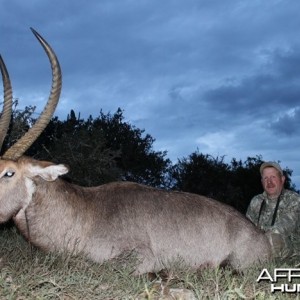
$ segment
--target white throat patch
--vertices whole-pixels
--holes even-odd
[[[25,197],[24,202],[23,209],[25,210],[32,200],[33,195],[36,189],[36,187],[32,179],[28,178],[25,178],[26,193],[27,191],[26,198]]]

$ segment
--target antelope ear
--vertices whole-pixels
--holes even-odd
[[[29,176],[32,177],[39,176],[45,180],[48,181],[52,181],[56,180],[59,176],[66,174],[69,170],[68,169],[65,165],[61,164],[54,164],[46,165],[40,164],[42,165],[31,165],[29,169]]]

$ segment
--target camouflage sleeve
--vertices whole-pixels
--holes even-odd
[[[290,191],[285,191],[277,213],[277,217],[274,225],[268,224],[260,224],[259,228],[260,227],[265,230],[268,237],[270,241],[273,251],[277,255],[289,255],[294,247],[293,241],[300,237],[300,195],[294,192]],[[259,218],[259,213],[263,199],[263,195],[261,194],[256,196],[251,200],[250,204],[246,213],[247,218],[250,219],[256,226]],[[273,213],[273,209],[270,214],[272,217]],[[266,214],[266,211],[262,212]]]
[[[246,213],[246,217],[256,225],[258,225],[257,223],[259,215],[259,213],[261,206],[263,200],[261,195],[256,195],[258,196],[253,197],[249,205]]]
[[[299,239],[299,232],[300,202],[300,196],[295,193],[288,193],[284,198],[284,208],[278,212],[278,216],[277,220],[274,225],[270,230],[274,234],[279,234],[284,242],[284,246],[280,250],[280,256],[288,256],[292,254],[298,246],[295,242]]]
[[[300,197],[298,194],[294,193],[288,193],[284,200],[284,206],[285,204],[284,210],[279,210],[278,213],[277,220],[274,225],[272,229],[273,232],[279,233],[285,235],[283,236],[288,236],[299,231],[300,204]]]

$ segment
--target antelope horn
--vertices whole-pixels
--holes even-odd
[[[3,108],[0,121],[0,151],[3,145],[3,142],[7,133],[11,117],[12,111],[12,88],[8,72],[4,62],[1,56],[0,54],[0,66],[3,82],[4,97]]]
[[[51,66],[52,70],[52,85],[50,95],[43,111],[38,119],[32,127],[13,145],[6,151],[2,157],[2,159],[6,159],[15,160],[22,156],[25,152],[33,143],[39,136],[43,131],[50,121],[59,100],[62,84],[62,78],[60,66],[57,58],[54,52],[48,43],[32,28],[31,29],[33,33],[40,43],[44,49],[50,61]]]

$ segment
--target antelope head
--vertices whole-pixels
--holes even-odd
[[[52,72],[52,86],[48,100],[40,116],[35,123],[25,134],[0,156],[0,187],[1,193],[0,202],[1,206],[0,213],[0,223],[5,222],[21,210],[26,208],[30,201],[35,188],[32,178],[38,176],[48,181],[53,181],[60,175],[67,173],[68,169],[63,165],[55,165],[49,162],[42,162],[22,156],[25,152],[39,136],[48,124],[54,112],[60,97],[62,82],[61,69],[57,58],[54,52],[47,42],[34,30],[30,28],[44,49],[50,61]],[[0,150],[2,149],[3,143],[8,130],[12,112],[12,88],[8,72],[2,57],[0,55],[0,67],[3,79],[4,99],[3,109],[0,121]],[[13,195],[13,201],[7,201]]]
[[[60,66],[57,58],[54,52],[48,43],[32,28],[31,29],[33,33],[44,49],[50,61],[52,72],[52,85],[49,97],[44,109],[36,122],[18,141],[5,151],[1,158],[3,160],[10,160],[15,161],[20,158],[39,136],[43,131],[50,121],[59,100],[62,84],[62,78]],[[4,62],[0,54],[0,67],[3,79],[4,99],[3,109],[0,121],[0,151],[2,148],[4,139],[7,133],[12,112],[12,102],[13,97],[12,92],[12,88],[8,72]]]

